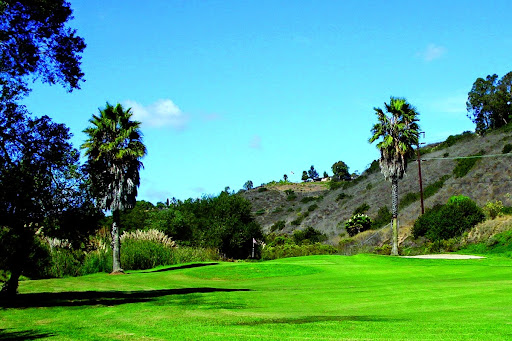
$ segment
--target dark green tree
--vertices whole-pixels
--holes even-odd
[[[512,102],[512,72],[510,72],[500,79],[496,74],[488,75],[485,79],[479,78],[475,81],[470,92],[468,94],[468,98],[466,105],[468,113],[467,115],[476,125],[476,131],[482,133],[490,129],[498,128],[507,124],[512,120],[512,112],[511,108]]]
[[[101,215],[94,207],[90,199],[85,176],[79,166],[79,153],[69,143],[69,130],[64,125],[54,123],[47,116],[33,119],[25,116],[23,121],[18,121],[19,125],[4,127],[3,132],[12,138],[4,141],[3,148],[0,148],[0,201],[1,229],[0,248],[0,267],[10,271],[10,277],[1,290],[6,295],[16,295],[19,278],[41,254],[36,232],[44,232],[45,235],[65,238],[76,241],[85,236],[94,228]]]
[[[285,174],[283,175],[283,179],[285,182],[288,181],[288,176],[289,175]]]
[[[312,165],[308,171],[307,174],[309,179],[313,180],[318,178],[319,176],[318,172],[316,170],[313,165]]]
[[[244,184],[243,188],[246,190],[251,190],[253,187],[253,182],[250,180],[249,180]]]
[[[132,114],[131,109],[125,110],[119,103],[115,107],[107,103],[105,109],[99,111],[99,115],[94,115],[90,121],[91,125],[83,131],[89,136],[82,146],[88,159],[86,166],[90,175],[92,187],[94,195],[102,209],[111,211],[113,220],[111,233],[112,237],[113,261],[113,273],[123,272],[120,262],[120,243],[119,239],[120,225],[120,211],[134,207],[136,201],[137,189],[140,183],[139,171],[143,165],[140,159],[146,155],[146,148],[142,141],[142,134],[140,130],[140,122],[132,120]]]
[[[418,113],[414,107],[403,98],[390,97],[390,104],[384,103],[385,111],[380,108],[374,108],[378,121],[371,130],[372,136],[369,140],[370,144],[381,139],[377,146],[381,154],[379,161],[381,171],[386,179],[391,181],[392,185],[392,228],[393,242],[391,254],[398,255],[398,180],[403,178],[407,168],[407,162],[414,154],[413,146],[418,145],[419,128],[418,123]]]
[[[0,172],[2,231],[3,255],[2,260],[11,271],[10,279],[3,288],[4,293],[15,294],[19,276],[29,261],[29,249],[33,249],[34,229],[43,222],[48,229],[57,219],[55,215],[73,217],[77,212],[87,210],[85,205],[72,207],[83,197],[72,190],[57,192],[50,190],[65,184],[67,189],[79,184],[78,167],[75,163],[78,153],[73,152],[68,142],[69,134],[66,127],[54,123],[47,117],[31,119],[26,109],[20,102],[30,91],[30,83],[38,79],[45,83],[62,85],[70,91],[78,89],[83,76],[80,66],[81,54],[86,46],[83,39],[76,35],[76,31],[65,25],[71,17],[70,3],[60,0],[2,0],[0,4],[0,158],[1,168]],[[60,231],[65,231],[66,219],[59,219]],[[73,218],[69,219],[78,223],[74,225],[75,231],[81,222]],[[67,210],[62,203],[69,202]],[[56,210],[51,208],[61,206]]]
[[[349,167],[343,161],[339,161],[335,163],[334,163],[331,168],[335,177],[341,180],[349,180],[351,177],[349,171]]]
[[[303,171],[301,179],[303,180],[301,181],[307,181],[309,178],[307,171]]]

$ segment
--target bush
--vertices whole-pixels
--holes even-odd
[[[317,197],[309,196],[308,197],[304,197],[299,201],[302,203],[309,203],[309,202],[317,200]]]
[[[345,228],[350,237],[351,237],[359,233],[367,230],[370,229],[371,225],[372,225],[372,221],[367,215],[363,214],[355,214],[353,217],[348,220],[345,224]]]
[[[259,188],[258,189],[259,194],[260,193],[268,191],[269,190],[265,187],[261,187]]]
[[[266,210],[265,212],[265,209],[261,209],[257,211],[256,210],[255,215],[261,215],[265,214]]]
[[[309,226],[304,230],[295,230],[293,234],[293,237],[294,241],[297,245],[314,243],[321,242],[327,240],[327,236],[323,233],[317,230],[310,226]]]
[[[332,246],[319,243],[315,243],[313,244],[303,245],[287,244],[275,246],[269,246],[265,247],[262,251],[262,260],[271,260],[280,258],[291,257],[305,256],[312,255],[328,255],[337,253],[337,249]]]
[[[275,232],[277,230],[282,230],[285,228],[286,222],[284,220],[280,220],[276,222],[270,227],[270,231],[273,232]]]
[[[317,204],[313,204],[308,207],[308,212],[312,212],[318,208],[318,205]]]
[[[354,216],[359,214],[363,214],[367,212],[370,208],[370,206],[365,202],[355,209],[352,215]]]
[[[133,270],[148,269],[156,267],[156,266],[173,264],[172,257],[173,259],[173,253],[172,248],[166,246],[160,243],[148,240],[127,239],[122,244],[121,261],[122,267],[126,270]]]
[[[461,196],[456,196],[449,199],[447,204],[434,207],[418,218],[413,227],[413,233],[414,237],[425,236],[431,240],[445,240],[459,236],[464,232],[485,219],[483,212],[476,204],[476,203],[467,197]]]
[[[332,181],[327,182],[327,187],[328,185],[329,190],[336,190],[343,187],[345,182],[346,181],[336,181],[330,180]]]
[[[478,161],[480,158],[477,156],[481,156],[485,153],[482,151],[478,153],[473,155],[474,157],[469,158],[457,159],[457,164],[453,170],[453,173],[457,179],[465,176],[473,167]]]
[[[349,198],[350,196],[342,192],[341,193],[340,192],[336,198],[336,201],[338,201],[342,200],[346,198]]]
[[[503,147],[502,152],[504,154],[506,154],[512,151],[512,144],[507,144]]]
[[[485,213],[489,218],[494,219],[498,216],[502,214],[503,207],[503,203],[498,200],[494,202],[490,202],[492,201],[487,202],[483,209]]]
[[[372,224],[371,228],[374,229],[378,229],[390,223],[392,218],[392,214],[389,210],[387,206],[382,206],[378,211],[377,215]]]

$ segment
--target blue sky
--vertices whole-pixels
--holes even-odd
[[[512,1],[273,1],[115,0],[71,0],[75,19],[69,23],[88,44],[82,57],[86,81],[81,89],[70,94],[60,87],[37,84],[25,103],[35,115],[47,115],[71,128],[76,148],[83,142],[88,119],[108,102],[112,104],[119,102],[131,108],[141,122],[148,154],[145,158],[138,198],[155,203],[173,197],[183,199],[218,193],[227,186],[238,191],[248,179],[256,185],[289,176],[291,181],[300,181],[301,173],[313,164],[321,175],[340,159],[346,162],[352,171],[363,171],[370,162],[379,156],[377,149],[367,142],[376,117],[372,107],[381,107],[392,96],[404,97],[418,109],[425,142],[438,142],[453,134],[474,129],[474,125],[466,116],[465,101],[475,79],[495,73],[501,77],[511,70],[512,40],[510,21]]]

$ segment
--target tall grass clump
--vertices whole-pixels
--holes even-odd
[[[121,258],[121,263],[124,269],[131,270],[147,269],[162,265],[167,265],[172,264],[173,254],[173,248],[177,246],[173,240],[162,232],[154,229],[145,231],[139,230],[132,232],[124,232],[120,239],[122,247]]]

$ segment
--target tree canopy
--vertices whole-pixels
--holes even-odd
[[[482,133],[490,129],[498,128],[507,124],[512,120],[512,112],[511,108],[512,102],[512,72],[508,72],[503,78],[499,79],[497,74],[489,75],[485,78],[479,78],[474,82],[471,90],[468,94],[468,98],[466,105],[468,113],[467,115],[476,125],[476,131]]]
[[[343,180],[347,180],[351,178],[349,171],[349,168],[346,163],[342,161],[337,161],[339,162],[334,163],[331,168],[333,172],[333,175],[338,178]]]

